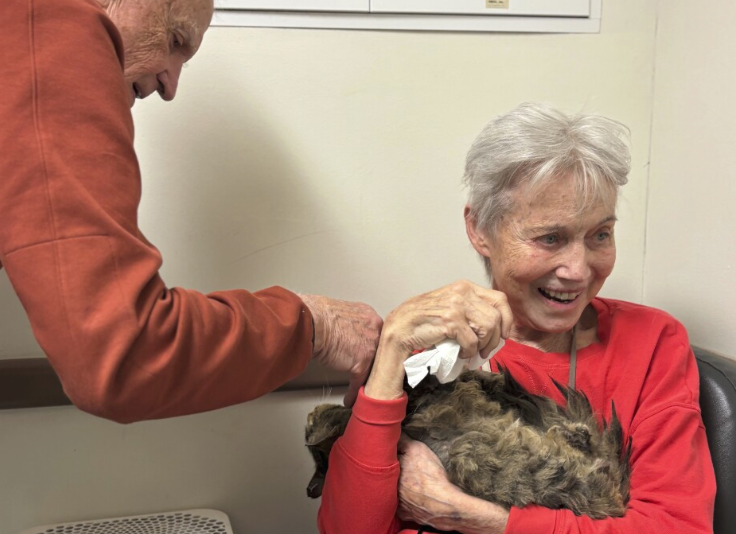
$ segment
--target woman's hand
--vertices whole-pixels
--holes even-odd
[[[368,396],[385,399],[399,398],[403,391],[403,362],[416,350],[428,348],[446,339],[455,339],[461,347],[460,358],[470,359],[478,353],[485,357],[497,346],[501,338],[508,337],[514,319],[506,297],[503,293],[465,281],[459,281],[434,291],[417,296],[403,303],[387,316],[382,332],[377,355],[365,392]]]
[[[402,435],[399,445],[399,459],[401,470],[398,488],[399,504],[397,514],[400,519],[434,527],[441,530],[453,530],[467,534],[502,534],[508,520],[508,512],[502,507],[465,494],[448,480],[445,470],[437,456],[424,444]]]
[[[454,530],[455,526],[452,522],[456,514],[451,497],[456,492],[461,490],[449,482],[445,470],[437,456],[423,443],[413,440],[403,434],[399,443],[399,459],[401,470],[398,487],[399,505],[397,514],[400,519],[415,522],[421,525],[430,525],[443,530]]]

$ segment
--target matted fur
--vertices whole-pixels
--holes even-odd
[[[599,426],[588,400],[583,393],[556,385],[567,399],[567,406],[561,407],[548,398],[530,394],[506,371],[501,374],[467,370],[454,382],[442,385],[433,377],[425,378],[416,389],[407,389],[409,400],[407,415],[402,424],[404,432],[412,438],[424,442],[439,458],[447,471],[449,480],[468,494],[508,507],[533,503],[553,509],[568,508],[578,515],[587,515],[593,518],[624,516],[629,492],[629,472],[628,459],[630,448],[622,449],[622,430],[614,409],[610,425],[603,421],[603,429]],[[319,497],[328,465],[328,455],[336,439],[343,433],[351,412],[343,406],[322,404],[309,413],[306,431],[306,443],[316,463],[316,472],[308,488],[308,496]]]

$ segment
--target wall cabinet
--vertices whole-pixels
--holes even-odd
[[[218,0],[213,26],[279,27],[288,28],[324,28],[432,31],[594,33],[600,30],[601,0]]]

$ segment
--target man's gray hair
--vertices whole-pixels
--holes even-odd
[[[535,103],[524,103],[513,110],[497,117],[487,124],[475,140],[467,154],[464,181],[469,190],[469,207],[478,228],[494,234],[502,217],[511,208],[513,189],[522,184],[534,187],[548,183],[552,180],[572,174],[584,205],[599,198],[615,204],[618,188],[626,183],[630,168],[629,129],[617,121],[596,115],[579,114],[571,116],[553,108]]]

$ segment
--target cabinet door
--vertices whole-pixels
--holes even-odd
[[[374,13],[406,13],[410,14],[423,13],[433,13],[475,15],[490,15],[564,17],[590,17],[590,0],[371,0],[370,10]]]
[[[341,12],[369,12],[369,0],[218,0],[215,2],[217,9],[228,10],[280,11],[292,11],[305,12],[318,11]]]

